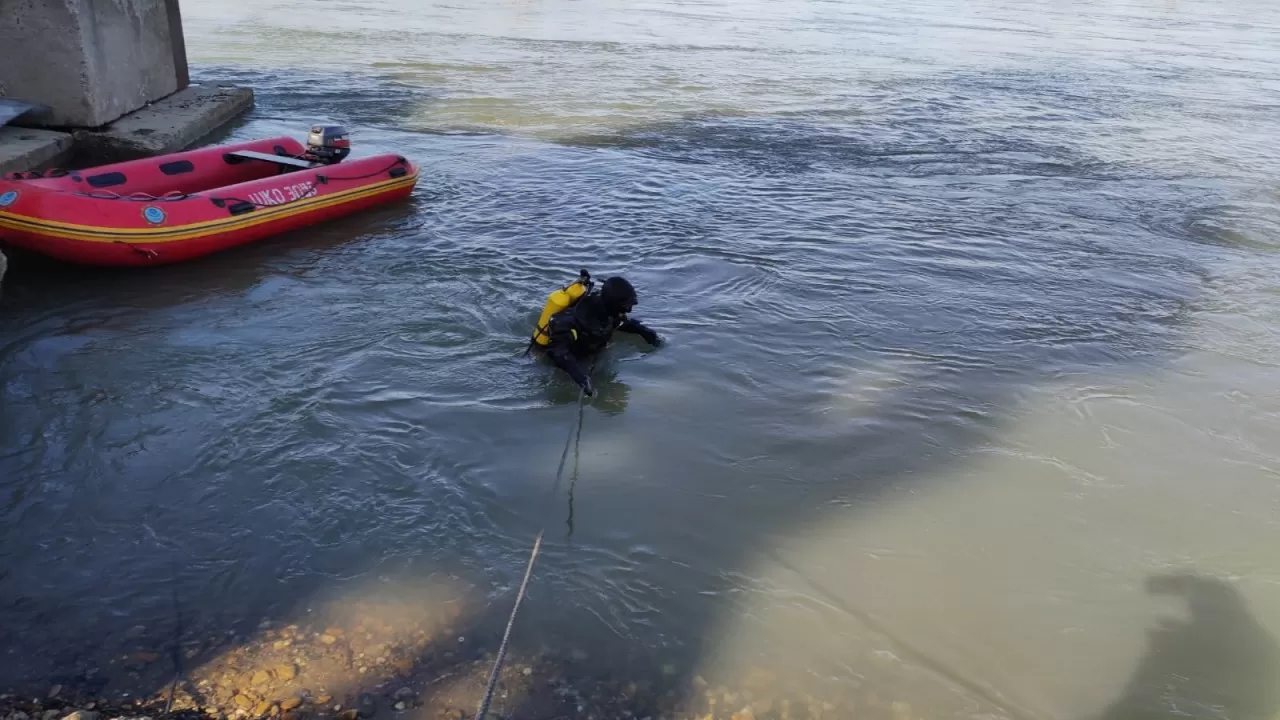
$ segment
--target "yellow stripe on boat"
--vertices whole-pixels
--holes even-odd
[[[254,212],[243,215],[167,228],[128,228],[106,229],[99,226],[83,225],[36,219],[0,210],[0,227],[44,236],[91,242],[118,242],[144,244],[167,243],[210,236],[274,221],[310,211],[389,192],[414,184],[420,172],[416,169],[405,176],[354,189],[274,206],[258,206]],[[139,202],[121,199],[120,202]]]

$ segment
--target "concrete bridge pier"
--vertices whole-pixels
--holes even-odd
[[[40,122],[55,127],[99,127],[188,86],[188,72],[178,0],[0,0],[0,91],[6,96],[48,106],[52,111]]]
[[[181,150],[253,106],[252,92],[247,89],[190,85],[179,0],[0,0],[0,96],[49,108],[44,114],[22,116],[14,122],[24,128],[0,128],[0,171],[27,170],[34,166],[62,164],[74,153],[78,161],[89,165]],[[50,153],[31,152],[30,145],[65,146],[68,133],[74,141],[69,149]],[[18,158],[20,143],[27,150]]]

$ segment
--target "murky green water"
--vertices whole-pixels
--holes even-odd
[[[313,120],[348,124],[361,152],[403,152],[425,167],[411,202],[184,267],[121,275],[13,268],[0,313],[0,491],[0,681],[36,683],[103,662],[142,624],[164,641],[178,593],[189,634],[252,630],[262,618],[297,619],[322,608],[431,586],[464,602],[466,623],[481,635],[504,622],[533,535],[547,522],[548,540],[514,643],[582,649],[602,673],[728,674],[761,665],[800,685],[910,699],[925,717],[971,717],[995,697],[1015,717],[1273,717],[1280,708],[1280,387],[1275,356],[1280,347],[1280,8],[1270,3],[1163,0],[1071,3],[931,0],[922,3],[508,0],[475,3],[234,1],[184,4],[188,49],[199,76],[254,85],[259,106],[233,138],[302,133]],[[671,341],[658,353],[621,341],[602,364],[567,482],[548,510],[542,502],[576,413],[571,385],[520,355],[542,297],[581,268],[628,275],[642,292],[638,314]]]

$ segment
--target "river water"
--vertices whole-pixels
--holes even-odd
[[[312,121],[347,124],[360,153],[400,152],[424,166],[411,201],[185,266],[122,274],[14,268],[0,310],[0,682],[37,684],[111,656],[146,628],[166,638],[178,599],[187,633],[250,632],[263,618],[287,621],[373,598],[449,598],[481,635],[504,623],[533,537],[545,523],[547,539],[513,643],[571,649],[602,673],[708,677],[764,667],[790,683],[909,699],[925,716],[1272,718],[1280,707],[1280,292],[1280,6],[1263,1],[763,0],[385,0],[185,2],[188,50],[198,78],[253,85],[259,105],[231,138],[303,133]],[[520,353],[545,294],[583,268],[627,275],[641,292],[637,313],[670,341],[657,352],[623,339],[602,359],[562,485],[543,503],[577,413],[572,385]]]

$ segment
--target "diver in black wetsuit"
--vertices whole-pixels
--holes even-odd
[[[554,363],[566,372],[580,385],[587,396],[594,396],[594,388],[578,361],[604,349],[610,341],[615,330],[636,334],[654,347],[660,347],[663,342],[659,335],[638,321],[626,316],[636,305],[637,299],[634,287],[622,277],[611,277],[604,281],[600,290],[583,296],[573,305],[553,315],[548,322],[549,342],[546,347],[547,353]]]

